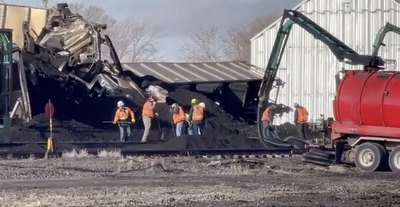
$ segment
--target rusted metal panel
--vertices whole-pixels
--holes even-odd
[[[130,71],[139,76],[139,77],[148,76],[153,76],[167,83],[207,83],[230,82],[246,82],[252,80],[259,80],[263,77],[260,74],[250,71],[250,67],[244,62],[235,61],[233,62],[216,62],[194,63],[167,63],[163,62],[157,63],[124,63],[123,66],[124,70]]]
[[[41,29],[45,26],[47,19],[49,15],[49,11],[45,9],[38,8],[26,6],[12,5],[4,4],[0,4],[0,16],[1,28],[7,28],[13,30],[13,37],[14,43],[18,44],[18,45],[22,46],[23,42],[22,25],[23,21],[27,21],[29,24],[31,29],[35,31],[38,35],[40,33]]]

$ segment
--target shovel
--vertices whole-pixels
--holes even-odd
[[[160,122],[158,117],[156,117],[156,119],[158,126],[160,132],[161,130],[161,140],[164,140],[164,134],[161,128]]]
[[[174,138],[176,138],[176,133],[174,125],[173,114],[174,113],[171,113],[171,117],[172,123],[171,121],[171,126],[173,133]]]

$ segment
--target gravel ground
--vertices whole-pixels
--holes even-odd
[[[214,161],[193,159],[189,157],[171,158],[148,158],[138,157],[120,158],[116,155],[102,158],[92,158],[88,156],[74,157],[50,160],[0,160],[0,185],[2,190],[0,196],[1,206],[19,207],[40,206],[181,206],[393,206],[400,203],[398,175],[392,173],[362,173],[353,168],[341,166],[326,168],[302,164],[299,158],[280,158],[261,160],[226,160]]]

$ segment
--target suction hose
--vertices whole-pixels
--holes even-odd
[[[258,106],[257,111],[257,128],[259,136],[259,138],[261,142],[264,146],[266,148],[271,148],[271,145],[278,148],[283,147],[292,148],[292,145],[288,143],[288,144],[279,143],[268,140],[264,136],[262,124],[261,118],[262,112],[262,107]]]

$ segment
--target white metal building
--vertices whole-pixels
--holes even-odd
[[[318,118],[320,114],[324,114],[329,117],[333,116],[332,105],[336,90],[334,76],[343,67],[349,69],[353,67],[341,64],[324,44],[317,40],[311,35],[301,28],[295,25],[292,29],[278,73],[278,77],[287,83],[280,93],[278,102],[292,106],[296,102],[306,107],[309,111],[310,115],[310,119]],[[293,9],[300,11],[315,22],[361,54],[366,54],[371,53],[374,39],[379,29],[389,22],[400,27],[400,0],[305,0]],[[281,19],[278,20],[251,39],[251,64],[265,69],[272,48]],[[380,55],[385,58],[400,61],[400,36],[390,33],[385,38],[386,47],[382,47]],[[276,125],[287,121],[293,122],[293,114],[285,115],[280,119],[276,119]]]

